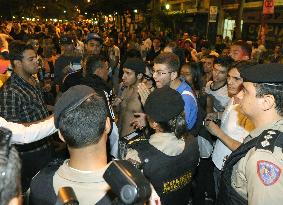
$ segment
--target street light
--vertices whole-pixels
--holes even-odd
[[[66,13],[66,10],[64,10],[64,13]]]
[[[170,8],[170,4],[166,4],[165,7],[166,10],[169,10]]]

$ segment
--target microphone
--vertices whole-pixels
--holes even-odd
[[[61,187],[58,192],[58,194],[57,201],[55,205],[79,205],[79,203],[76,196],[74,191],[72,187]]]

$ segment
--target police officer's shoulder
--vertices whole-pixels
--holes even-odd
[[[255,151],[251,154],[250,161],[249,165],[254,166],[250,169],[255,169],[256,165],[257,178],[261,181],[260,185],[261,184],[265,186],[270,186],[275,184],[279,181],[280,185],[282,182],[282,180],[279,180],[282,172],[283,162],[283,156],[282,152],[283,146],[283,134],[282,130],[269,129],[262,132],[259,136],[255,147]]]
[[[263,64],[249,65],[240,69],[240,72],[241,76],[244,80],[244,81],[256,83],[283,83],[283,77],[282,79],[283,73],[283,64],[273,63],[269,64]]]
[[[256,150],[251,152],[246,167],[246,174],[251,177],[248,179],[254,178],[254,180],[259,181],[262,183],[257,183],[257,185],[265,186],[269,186],[274,185],[279,183],[282,184],[282,180],[280,180],[280,176],[282,175],[282,169],[283,165],[282,156],[282,152],[278,152],[278,149],[274,152],[269,152],[266,150],[258,149]]]
[[[282,132],[278,130],[268,129],[269,130],[264,130],[258,137],[257,143],[255,147],[257,149],[263,150],[267,150],[271,152],[275,152],[274,151],[275,146],[283,146],[281,143],[282,143],[283,136],[283,132]]]

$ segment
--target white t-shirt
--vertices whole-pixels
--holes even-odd
[[[211,87],[211,83],[212,85],[213,81],[208,81],[205,88],[205,92],[209,95],[212,96],[213,100],[213,108],[215,112],[223,112],[226,106],[227,106],[230,99],[230,97],[228,95],[227,84],[226,84],[220,88],[216,90],[212,90]]]
[[[238,141],[241,142],[248,136],[249,132],[243,128],[243,127],[238,124],[238,112],[236,108],[237,108],[238,104],[234,104],[234,98],[231,98],[231,99],[222,116],[221,123],[221,129],[225,134],[229,136],[233,139]],[[218,139],[217,139],[212,156],[212,160],[217,168],[220,170],[223,168],[224,163],[229,155],[230,155],[232,151]]]

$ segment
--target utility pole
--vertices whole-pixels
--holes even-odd
[[[222,2],[224,1],[220,0],[217,0],[218,11],[217,26],[217,34],[223,34],[224,26],[224,20],[225,12],[223,8]]]
[[[245,0],[238,0],[238,9],[237,18],[235,24],[236,28],[235,26],[235,37],[236,39],[234,40],[240,40],[242,36],[241,33],[242,35],[241,30],[241,23],[243,12]]]

